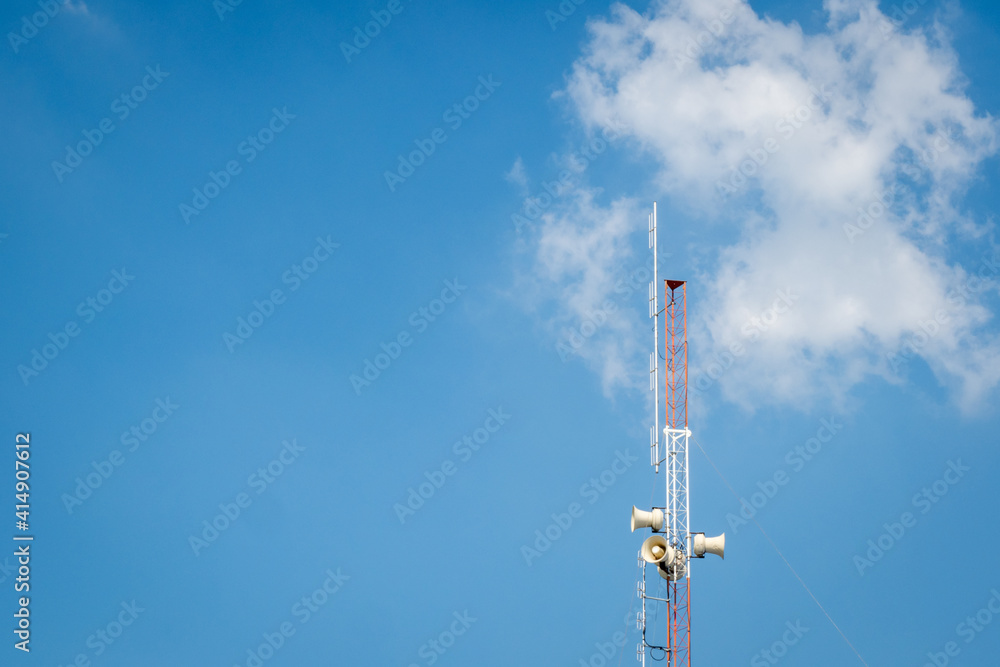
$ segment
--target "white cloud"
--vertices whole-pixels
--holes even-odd
[[[575,185],[562,195],[560,201],[540,216],[530,237],[532,251],[527,268],[519,273],[518,296],[542,313],[543,325],[563,361],[579,357],[599,375],[604,392],[610,396],[619,388],[636,386],[637,324],[641,321],[633,307],[635,294],[644,292],[651,275],[648,261],[632,256],[630,237],[635,231],[634,220],[641,214],[634,201],[621,198],[604,207],[594,200],[599,193]]]
[[[70,13],[77,14],[82,14],[86,15],[90,13],[86,3],[81,0],[66,0],[63,4],[64,9]]]
[[[744,344],[744,352],[718,380],[726,397],[750,408],[768,402],[805,406],[818,399],[842,401],[852,386],[874,374],[897,382],[891,356],[909,341],[966,409],[973,409],[1000,380],[1000,342],[984,328],[992,314],[970,297],[959,307],[954,291],[967,277],[943,245],[953,236],[970,243],[987,229],[962,212],[960,202],[983,159],[996,151],[995,120],[978,113],[964,92],[957,58],[938,30],[931,35],[882,15],[873,1],[827,0],[828,30],[808,36],[797,26],[757,16],[747,3],[728,0],[673,0],[656,4],[647,16],[616,4],[609,19],[590,22],[591,40],[573,69],[565,93],[590,128],[618,116],[636,145],[657,164],[655,184],[700,217],[738,228],[741,239],[718,253],[718,265],[699,278],[704,288],[701,307],[691,312],[695,349],[715,351]],[[599,294],[609,263],[620,260],[625,233],[642,230],[642,212],[623,218],[628,209],[619,204],[602,211],[585,196],[571,216],[546,216],[537,241],[537,267],[547,281],[565,292],[570,310]],[[789,288],[798,296],[793,307],[750,339],[747,323],[773,306],[776,291]],[[622,383],[634,345],[618,342],[602,373],[606,387]],[[947,322],[918,347],[911,340],[928,320],[943,312]],[[701,355],[694,367],[703,367],[711,355]]]
[[[522,194],[526,194],[529,183],[528,179],[522,158],[519,155],[509,171],[505,173],[505,180],[510,183],[517,185],[522,192]]]

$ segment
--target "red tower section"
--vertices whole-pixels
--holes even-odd
[[[688,474],[687,437],[677,437],[688,430],[687,390],[688,374],[686,320],[686,282],[667,280],[665,284],[665,349],[666,367],[665,390],[665,429],[667,433],[667,464],[668,474],[667,517],[669,540],[690,557],[691,543],[688,522]],[[690,609],[690,571],[687,567],[684,576],[668,584],[668,664],[672,667],[691,666]]]

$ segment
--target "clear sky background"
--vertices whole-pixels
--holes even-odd
[[[696,562],[692,587],[694,660],[697,665],[898,665],[994,665],[1000,648],[996,521],[998,340],[997,132],[1000,13],[992,2],[806,2],[500,3],[148,2],[16,0],[0,8],[0,108],[5,138],[0,170],[0,396],[5,444],[0,453],[7,540],[14,535],[14,436],[31,432],[31,654],[13,649],[14,542],[0,552],[4,665],[591,665],[634,664],[638,533],[627,530],[631,504],[648,508],[655,479],[647,463],[650,425],[647,214],[659,201],[661,276],[688,280],[692,427],[697,443],[691,456],[692,529],[727,534],[727,559]]]

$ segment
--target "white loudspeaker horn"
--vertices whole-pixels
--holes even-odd
[[[638,528],[643,528],[648,527],[657,532],[662,529],[664,521],[664,516],[662,510],[654,508],[651,512],[640,510],[633,506],[631,518],[631,531],[633,532]]]
[[[715,554],[724,559],[725,541],[725,533],[715,537],[705,537],[704,533],[693,533],[693,548],[695,556],[701,558],[707,553]]]
[[[659,575],[664,579],[668,581],[677,581],[684,577],[685,571],[684,565],[681,563],[676,563],[672,566],[668,567],[663,563],[658,563],[658,569]]]
[[[661,535],[653,535],[645,540],[641,548],[641,557],[648,563],[654,564],[664,562],[671,563],[674,558],[674,549],[668,545],[666,538]]]
[[[684,567],[682,555],[668,544],[666,538],[661,535],[653,535],[645,540],[641,549],[641,556],[646,563],[656,564],[659,575],[669,581],[676,581],[684,576]]]

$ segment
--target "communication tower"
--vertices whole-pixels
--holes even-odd
[[[643,542],[638,560],[641,575],[636,591],[643,604],[637,615],[637,626],[641,631],[641,641],[637,648],[637,659],[645,667],[647,657],[656,662],[666,660],[669,667],[691,667],[691,561],[712,553],[724,558],[725,534],[710,538],[690,531],[689,448],[688,406],[687,401],[688,373],[686,315],[686,281],[663,280],[664,307],[660,310],[658,297],[660,288],[657,272],[657,211],[655,202],[649,220],[649,245],[653,255],[653,279],[649,287],[649,313],[653,323],[654,348],[650,358],[650,387],[654,394],[654,423],[650,432],[650,462],[655,474],[657,488],[662,482],[664,503],[647,511],[632,507],[631,529],[650,528],[654,534]],[[659,399],[661,386],[665,396],[665,421],[662,433],[659,424]],[[662,314],[664,323],[664,348],[661,356],[659,344],[659,321]],[[649,565],[654,567],[660,579],[652,579],[648,591],[646,575]]]

